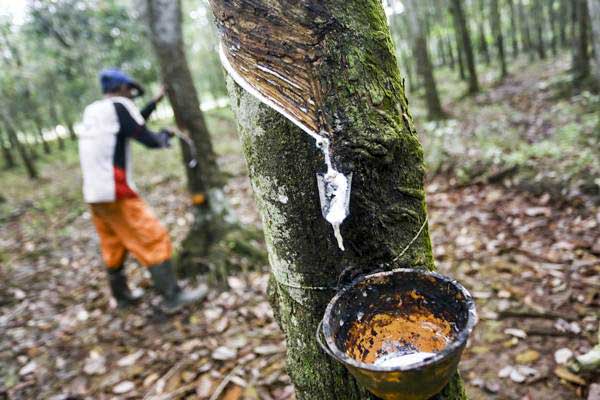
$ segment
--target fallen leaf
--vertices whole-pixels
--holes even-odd
[[[37,367],[37,365],[36,361],[33,360],[31,361],[25,365],[19,370],[19,374],[20,376],[24,376],[34,372]]]
[[[234,385],[227,389],[227,390],[223,396],[220,398],[223,400],[239,400],[241,397],[243,393],[243,389],[236,385]]]
[[[269,345],[265,345],[257,346],[254,350],[255,353],[261,355],[266,355],[275,354],[283,351],[284,350],[281,346],[272,344],[267,344]]]
[[[524,330],[515,328],[508,328],[504,330],[504,332],[505,334],[513,336],[519,338],[524,339],[527,337],[527,333]]]
[[[563,367],[557,367],[554,371],[555,375],[564,380],[578,385],[584,386],[586,385],[586,381],[582,378]]]
[[[237,355],[237,351],[233,349],[223,346],[221,346],[217,348],[212,352],[211,357],[216,360],[222,360],[220,361],[234,359]]]
[[[521,353],[520,353],[515,357],[515,361],[520,364],[528,364],[532,363],[536,361],[540,358],[540,353],[534,350],[527,350]]]
[[[570,349],[566,348],[562,348],[557,350],[554,354],[554,358],[556,363],[562,365],[566,364],[573,356],[573,352]]]
[[[88,375],[100,375],[106,373],[107,370],[106,365],[106,361],[105,357],[96,351],[91,351],[85,361],[83,371]]]
[[[144,350],[138,350],[138,351],[131,354],[120,359],[116,364],[120,367],[124,367],[133,365],[144,353]]]
[[[211,395],[214,383],[212,379],[209,374],[204,374],[200,379],[198,384],[196,388],[196,395],[200,398],[202,399],[207,398]]]
[[[128,392],[134,389],[135,388],[135,384],[133,382],[129,381],[123,381],[115,386],[114,388],[113,386],[113,393],[118,394],[123,394]]]

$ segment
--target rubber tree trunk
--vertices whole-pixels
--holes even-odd
[[[197,167],[190,167],[191,153],[186,143],[181,142],[189,189],[196,209],[194,223],[182,245],[178,260],[180,268],[187,273],[192,273],[199,260],[207,254],[209,247],[217,241],[224,231],[225,201],[222,190],[223,178],[217,164],[211,141],[185,54],[182,33],[182,23],[181,2],[177,0],[146,0],[145,14],[149,25],[152,43],[159,63],[162,81],[166,86],[167,95],[173,109],[176,123],[180,131],[189,136],[197,149]]]
[[[465,57],[466,65],[469,73],[468,88],[469,93],[473,94],[479,92],[479,86],[475,64],[475,61],[468,27],[466,22],[466,18],[463,9],[463,4],[462,0],[451,0],[451,10],[455,20],[455,24],[458,28],[463,52]]]
[[[555,15],[554,6],[555,0],[547,0],[547,7],[548,19],[550,28],[551,36],[550,41],[550,46],[553,56],[557,56],[558,36],[556,30],[556,19]]]
[[[423,11],[419,7],[419,2],[416,0],[405,0],[405,4],[407,8],[407,19],[409,31],[409,35],[412,42],[413,55],[416,61],[417,71],[421,78],[425,89],[425,99],[429,118],[433,120],[437,120],[445,118],[445,113],[442,108],[433,71],[433,67],[430,56],[427,41],[427,37],[424,24]]]
[[[47,141],[44,136],[41,122],[38,118],[34,118],[34,122],[36,133],[43,147],[43,150],[45,154],[51,154],[51,149],[48,142]]]
[[[464,59],[464,51],[462,47],[460,31],[454,22],[455,27],[454,32],[455,30],[456,49],[459,77],[461,81],[466,81],[466,76],[464,64],[465,64]]]
[[[423,153],[407,106],[407,102],[382,4],[379,0],[315,0],[302,2],[304,12],[285,13],[291,33],[296,25],[325,27],[318,35],[313,78],[325,91],[321,109],[328,126],[334,127],[331,135],[333,160],[343,173],[353,172],[350,215],[341,228],[347,251],[339,250],[330,225],[322,218],[315,173],[324,171],[324,160],[313,139],[282,116],[261,103],[228,79],[228,86],[258,208],[262,217],[272,274],[270,300],[287,341],[287,369],[300,400],[353,400],[370,398],[342,366],[325,355],[316,343],[315,332],[326,305],[334,294],[333,288],[344,269],[362,267],[364,271],[401,266],[435,268],[427,229],[416,239],[405,255],[394,261],[419,230],[426,218]],[[291,0],[244,0],[238,1],[210,0],[218,24],[234,31],[238,25],[268,28],[254,20],[259,16],[273,16],[285,10],[298,10],[298,3]],[[461,379],[456,375],[438,399],[466,399]],[[315,8],[324,14],[317,18],[307,18]]]
[[[544,17],[542,0],[534,0],[534,20],[536,35],[536,48],[538,56],[543,61],[546,57],[546,53],[544,39]]]
[[[523,0],[519,0],[518,5],[518,9],[521,32],[523,43],[523,48],[528,52],[530,61],[533,59],[533,45],[530,24],[529,18],[529,14],[526,9],[526,7]]]
[[[594,67],[593,69],[596,80],[600,85],[600,0],[588,0],[588,7],[593,40],[594,58]]]
[[[575,33],[573,37],[573,56],[572,65],[573,77],[576,85],[581,82],[578,82],[588,77],[590,73],[590,57],[588,47],[588,19],[587,0],[573,0],[574,4],[576,20],[575,29]]]
[[[506,77],[508,73],[507,70],[507,66],[505,54],[504,37],[502,31],[502,27],[500,14],[498,4],[498,0],[490,0],[490,17],[492,36],[493,34],[499,65],[500,63],[501,77],[502,79]]]
[[[446,46],[447,48],[450,66],[450,68],[454,70],[455,68],[455,58],[452,44],[450,38],[446,35],[445,40]]]
[[[49,101],[50,105],[49,106],[49,111],[50,119],[55,128],[56,127],[59,123],[59,119],[57,105],[54,98],[50,98]],[[65,143],[63,137],[55,129],[55,133],[58,144],[59,150],[64,150],[65,148]]]
[[[10,169],[15,167],[16,163],[12,153],[12,149],[10,140],[7,135],[6,131],[2,131],[0,134],[0,139],[3,157],[4,159],[4,169]]]
[[[559,7],[559,29],[560,41],[561,47],[567,47],[568,45],[567,32],[567,28],[568,18],[570,14],[570,10],[569,5],[570,7],[571,0],[560,0]]]
[[[30,179],[37,179],[39,175],[34,161],[32,156],[28,153],[27,149],[24,144],[19,141],[16,131],[5,110],[3,110],[4,124],[4,129],[7,134],[11,144],[12,148],[15,148],[19,154],[28,175]]]
[[[510,32],[512,48],[512,54],[513,58],[517,58],[519,54],[518,34],[517,15],[515,7],[514,0],[508,0],[507,2],[508,4],[510,19],[511,32]]]
[[[488,46],[487,42],[487,38],[485,30],[485,26],[484,22],[486,19],[485,13],[484,0],[479,0],[479,12],[477,24],[478,29],[479,43],[478,49],[480,53],[483,57],[484,62],[489,65],[491,60]]]

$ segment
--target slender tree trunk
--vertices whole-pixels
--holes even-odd
[[[38,118],[34,118],[34,123],[37,135],[43,147],[43,150],[45,154],[51,154],[51,149],[49,145],[49,144],[44,137],[43,130],[41,123],[41,122]]]
[[[469,93],[473,94],[479,91],[479,87],[474,58],[470,35],[462,5],[462,0],[451,0],[451,10],[461,39],[462,49],[464,52],[467,68],[469,72]]]
[[[445,53],[445,48],[443,40],[440,36],[436,41],[437,53],[438,51],[439,66],[443,66],[444,67],[448,65],[446,51]]]
[[[534,10],[535,8],[534,17],[534,21],[537,39],[536,46],[538,57],[543,61],[546,57],[544,38],[544,32],[543,28],[544,22],[544,17],[542,0],[534,0]]]
[[[491,61],[487,40],[484,21],[486,20],[484,2],[484,0],[479,0],[479,12],[477,24],[479,37],[479,50],[483,57],[485,64],[489,65]]]
[[[558,55],[557,54],[558,39],[557,37],[555,15],[554,6],[555,0],[547,0],[548,19],[551,33],[551,42],[550,42],[552,54],[554,56]]]
[[[588,8],[589,12],[592,35],[593,39],[594,59],[594,67],[593,69],[596,80],[600,85],[600,0],[588,0]]]
[[[61,151],[65,149],[65,145],[63,137],[56,131],[56,127],[59,123],[59,119],[58,114],[57,105],[54,98],[50,98],[50,102],[49,111],[50,119],[54,127],[54,131],[56,135],[56,138],[58,142],[58,146]]]
[[[446,35],[445,40],[446,46],[447,48],[450,66],[450,67],[453,71],[455,68],[455,57],[452,44],[451,45],[451,41]]]
[[[458,31],[456,31],[456,39],[457,41],[456,46],[457,54],[457,58],[459,77],[462,81],[466,81],[467,77],[466,76],[464,63],[464,51],[460,42],[460,37]]]
[[[568,18],[570,14],[569,7],[572,0],[560,0],[559,5],[559,27],[560,43],[563,48],[568,46],[567,32],[567,28]]]
[[[517,17],[515,7],[514,0],[508,0],[508,4],[510,16],[511,28],[511,34],[512,52],[513,58],[517,58],[519,54],[519,47],[517,38],[518,34]]]
[[[6,131],[0,135],[0,143],[2,150],[4,161],[4,168],[9,169],[14,168],[16,165],[12,152],[11,142],[7,135]]]
[[[62,112],[63,119],[69,133],[69,136],[71,140],[76,141],[77,139],[77,135],[75,131],[74,124],[73,120],[66,110],[63,107]]]
[[[524,49],[528,52],[530,61],[533,59],[533,43],[532,39],[530,26],[529,21],[529,14],[526,9],[523,0],[519,0],[518,7],[519,17],[521,30],[521,34],[523,39]]]
[[[409,90],[414,92],[416,89],[416,83],[414,78],[413,69],[413,68],[410,62],[410,58],[407,54],[406,51],[402,51],[401,54],[401,61],[402,65],[401,70],[406,72],[405,73],[407,78]]]
[[[228,80],[228,86],[258,207],[262,216],[272,273],[269,295],[275,314],[286,337],[287,349],[287,368],[299,400],[354,400],[371,398],[341,366],[321,351],[315,339],[315,332],[327,304],[334,294],[333,288],[345,267],[365,266],[367,270],[405,266],[434,268],[429,235],[425,229],[397,262],[392,261],[419,230],[427,216],[423,184],[424,172],[423,155],[408,108],[381,2],[377,0],[315,0],[311,2],[280,1],[277,8],[271,0],[210,1],[218,24],[233,41],[241,38],[235,34],[254,25],[253,36],[243,36],[239,45],[254,49],[258,41],[275,36],[273,29],[286,36],[301,29],[316,30],[318,41],[307,46],[316,52],[309,67],[299,59],[298,69],[314,68],[313,83],[327,89],[320,100],[315,97],[309,100],[319,102],[324,125],[329,127],[333,161],[340,171],[353,173],[350,215],[341,228],[347,251],[339,249],[329,224],[322,218],[315,174],[324,170],[323,157],[310,136]],[[467,399],[460,379],[457,375],[437,399]],[[279,28],[286,25],[285,34]],[[284,17],[287,24],[279,24]]]
[[[223,177],[218,167],[207,127],[203,116],[191,73],[187,63],[182,34],[182,17],[180,0],[147,0],[145,13],[149,24],[153,46],[159,63],[162,80],[166,87],[168,97],[173,109],[176,123],[179,129],[190,137],[197,149],[197,167],[189,167],[191,156],[189,148],[183,141],[181,143],[189,187],[196,210],[195,222],[183,244],[178,261],[180,268],[187,273],[193,273],[198,266],[198,260],[206,256],[210,247],[221,238],[227,228],[224,219],[228,211],[222,189]]]
[[[498,0],[490,0],[490,13],[491,29],[494,39],[496,46],[498,58],[500,64],[501,70],[501,79],[505,78],[508,74],[506,61],[504,43],[504,39],[501,27],[501,22],[499,10],[498,5]]]
[[[412,43],[413,53],[415,57],[417,68],[417,72],[420,76],[424,85],[425,91],[425,97],[429,118],[434,120],[445,118],[445,114],[442,108],[435,79],[427,42],[426,32],[424,28],[423,10],[419,8],[418,1],[414,0],[404,0],[407,7],[407,16],[408,26]]]
[[[573,56],[572,67],[574,80],[576,85],[582,82],[579,82],[588,77],[590,73],[590,57],[588,47],[588,24],[589,24],[587,4],[587,0],[574,0],[574,5],[576,18],[575,29],[573,39],[573,47],[574,51]]]
[[[29,154],[25,145],[19,141],[16,131],[5,110],[3,110],[4,124],[4,129],[7,134],[11,144],[11,146],[17,150],[25,168],[30,179],[38,179],[38,173],[33,157]]]

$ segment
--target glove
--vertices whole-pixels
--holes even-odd
[[[170,139],[176,135],[171,131],[167,129],[161,129],[158,133],[160,137],[163,144],[162,148],[163,147],[170,147]]]

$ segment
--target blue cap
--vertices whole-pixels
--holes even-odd
[[[104,93],[109,93],[114,91],[122,85],[127,85],[137,90],[135,97],[143,95],[144,90],[140,84],[139,84],[132,78],[121,70],[114,68],[110,68],[101,71],[99,75],[103,94]]]

